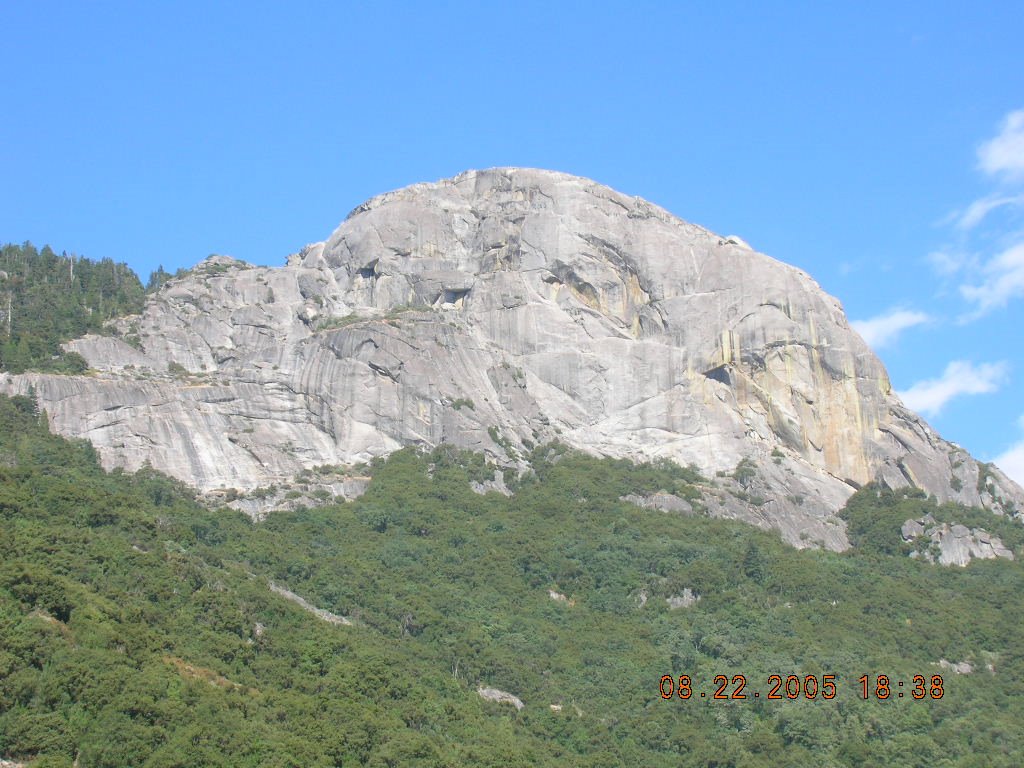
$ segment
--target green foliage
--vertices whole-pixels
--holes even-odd
[[[164,284],[173,279],[180,279],[189,273],[189,269],[180,268],[173,274],[168,272],[164,269],[163,265],[159,265],[156,271],[151,272],[145,288],[147,294],[156,292],[162,288]]]
[[[902,542],[901,525],[908,519],[921,517],[934,507],[922,493],[913,489],[895,491],[870,485],[855,493],[840,512],[840,517],[847,522],[847,533],[852,545],[861,551],[889,555],[909,554],[910,547]]]
[[[339,329],[365,321],[385,322],[394,325],[408,313],[413,312],[424,312],[429,311],[429,307],[412,305],[400,305],[391,309],[386,313],[378,317],[368,317],[354,312],[342,317],[326,317],[317,322],[315,330],[319,332]]]
[[[965,507],[956,503],[938,504],[921,490],[907,488],[895,490],[879,487],[872,484],[855,493],[840,512],[840,517],[847,521],[847,532],[852,545],[864,553],[891,555],[908,554],[914,547],[902,541],[901,526],[907,519],[918,519],[929,513],[938,523],[959,523],[971,528],[982,528],[1001,538],[1006,546],[1017,552],[1024,550],[1024,527],[1011,519],[995,515],[981,509]]]
[[[316,326],[316,331],[323,331],[340,329],[357,323],[367,319],[353,312],[343,317],[327,317],[320,320]]]
[[[128,266],[105,259],[97,262],[74,256],[58,255],[47,246],[38,250],[28,242],[21,246],[5,245],[0,250],[0,285],[0,371],[22,372],[31,369],[60,373],[82,373],[86,368],[85,360],[78,354],[62,352],[60,343],[91,332],[101,332],[104,322],[112,318],[140,311],[143,303],[143,289],[137,277]]]
[[[424,305],[408,304],[394,306],[383,316],[386,321],[393,321],[399,319],[403,315],[410,312],[421,312],[430,311],[430,308]]]
[[[190,270],[186,270],[186,274],[190,272],[208,276],[217,276],[225,274],[232,270],[243,266],[243,262],[232,262],[228,263],[220,262],[213,262],[205,260]],[[207,259],[209,259],[220,256],[220,254],[209,254]]]
[[[469,481],[494,474],[482,456],[446,447],[423,453],[407,448],[371,465],[368,492],[355,502],[273,514],[260,525],[232,512],[198,507],[185,487],[153,471],[103,473],[91,446],[50,436],[30,398],[0,399],[0,757],[56,766],[288,765],[443,766],[850,766],[873,765],[1017,766],[1024,762],[1024,659],[1018,618],[1024,614],[1024,570],[1018,562],[977,562],[965,569],[942,568],[892,554],[880,519],[905,520],[909,509],[941,509],[926,498],[861,491],[844,513],[861,546],[846,554],[790,549],[771,534],[735,522],[641,510],[620,497],[667,490],[700,503],[700,475],[667,463],[640,465],[583,456],[557,444],[535,448],[514,496],[472,493]],[[938,658],[993,663],[998,674],[947,675],[943,700],[861,701],[858,676],[936,674]],[[663,674],[688,674],[710,697],[713,676],[744,674],[761,700],[662,700],[657,684]],[[836,700],[765,701],[768,674],[837,675]],[[329,624],[268,589],[273,580],[316,606],[354,620],[352,627]],[[522,711],[478,697],[480,684],[512,692],[527,704]],[[665,600],[688,589],[702,596],[691,608],[670,611]]]
[[[979,472],[976,488],[979,494],[988,490],[992,475],[992,465],[984,462],[979,462],[978,466]]]
[[[519,459],[519,454],[511,441],[501,433],[497,427],[492,425],[488,427],[488,434],[493,443],[502,449],[509,458],[514,459]]]
[[[750,458],[742,458],[731,475],[740,485],[746,487],[749,482],[756,476],[756,466]]]

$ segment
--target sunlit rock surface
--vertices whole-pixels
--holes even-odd
[[[893,394],[883,365],[848,324],[841,307],[804,272],[756,252],[737,237],[722,238],[646,202],[581,178],[545,171],[497,168],[391,192],[362,204],[326,241],[308,246],[281,268],[259,268],[222,257],[211,258],[152,297],[142,315],[117,321],[117,339],[88,337],[67,345],[87,359],[94,372],[84,376],[25,375],[1,379],[4,391],[34,391],[58,433],[92,440],[106,465],[138,469],[146,462],[203,490],[268,486],[317,465],[361,463],[404,446],[455,443],[514,467],[530,445],[556,440],[598,454],[642,460],[661,458],[695,466],[712,479],[749,457],[757,468],[738,497],[723,490],[708,506],[709,512],[777,529],[794,545],[848,546],[843,526],[833,514],[858,485],[877,480],[892,487],[915,484],[938,497],[1009,512],[1024,505],[1022,489],[940,437]]]
[[[942,565],[966,566],[972,559],[991,559],[998,558],[1014,560],[1013,552],[1005,547],[1001,539],[980,528],[970,529],[964,525],[947,523],[937,524],[934,518],[929,514],[917,519],[906,520],[901,529],[903,541],[913,543],[926,536],[930,543],[929,549],[911,552],[911,557],[920,556],[932,562],[938,561]]]

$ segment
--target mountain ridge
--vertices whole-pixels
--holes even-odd
[[[319,465],[360,463],[410,444],[431,447],[445,442],[484,452],[499,465],[521,469],[532,445],[554,441],[611,457],[693,464],[734,491],[707,511],[779,529],[786,541],[842,549],[849,544],[835,512],[857,487],[875,480],[889,487],[917,486],[938,497],[1014,515],[1024,504],[1024,492],[1001,473],[943,439],[899,401],[879,360],[850,327],[840,305],[803,271],[752,250],[736,237],[720,237],[640,198],[623,195],[588,179],[547,171],[501,167],[383,193],[355,208],[327,240],[306,246],[279,268],[254,267],[223,257],[208,259],[149,298],[143,314],[115,322],[116,337],[84,337],[66,345],[87,360],[94,375],[71,377],[31,373],[0,379],[0,390],[21,393],[33,388],[58,433],[91,439],[107,467],[150,464],[203,490],[267,486]],[[757,469],[741,482],[732,476],[745,458]]]

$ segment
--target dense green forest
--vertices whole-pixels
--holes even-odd
[[[28,242],[20,246],[7,244],[0,249],[0,371],[22,372],[29,368],[57,372],[82,372],[86,362],[77,354],[63,352],[59,343],[88,333],[100,331],[104,322],[112,318],[141,311],[145,292],[137,276],[127,265],[104,259],[98,262],[65,254],[57,255],[48,245],[38,250]]]
[[[154,471],[104,473],[90,445],[54,437],[28,398],[0,399],[0,757],[49,766],[365,766],[1019,766],[1024,763],[1024,660],[1024,570],[1018,561],[982,561],[959,570],[908,558],[899,539],[898,523],[929,510],[940,514],[975,514],[914,495],[863,489],[844,511],[858,548],[844,554],[788,548],[776,536],[739,523],[643,510],[619,501],[621,495],[667,489],[694,496],[696,477],[685,469],[595,459],[549,446],[533,453],[533,467],[511,496],[473,494],[468,480],[481,471],[481,457],[442,448],[425,454],[407,448],[370,467],[370,490],[356,502],[277,513],[259,525],[228,509],[205,509],[184,488]],[[329,623],[272,592],[271,581],[352,622],[349,626]],[[799,698],[768,699],[772,674],[798,676]],[[735,675],[746,675],[745,699],[715,700],[714,676],[727,676],[726,696],[736,693]],[[481,685],[518,695],[525,707],[482,700]],[[824,695],[826,675],[835,675],[835,698],[805,697],[810,675]],[[936,665],[940,659],[972,662],[975,673],[959,676]],[[673,611],[665,600],[689,589],[701,600]],[[1021,555],[1020,533],[1007,522],[1003,535]],[[878,699],[880,673],[890,677],[890,698]],[[678,696],[679,675],[690,676],[690,699]],[[911,696],[914,674],[925,678],[920,701]],[[658,689],[664,675],[672,675],[669,700]],[[861,697],[861,675],[870,676],[868,700]],[[944,676],[938,699],[932,675]]]

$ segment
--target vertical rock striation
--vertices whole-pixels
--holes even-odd
[[[86,337],[67,345],[85,357],[95,373],[77,377],[30,374],[2,379],[5,391],[35,391],[57,432],[93,441],[106,464],[134,469],[146,462],[202,489],[266,486],[314,465],[363,462],[406,445],[453,443],[514,466],[527,446],[555,439],[593,453],[642,460],[662,458],[699,467],[707,476],[732,472],[745,457],[757,468],[744,482],[749,502],[723,501],[711,511],[779,529],[788,541],[844,548],[846,533],[833,514],[857,486],[876,480],[890,486],[915,485],[938,497],[1012,513],[1024,503],[1022,489],[940,437],[894,395],[881,362],[850,327],[840,305],[803,272],[750,249],[739,237],[721,238],[644,201],[581,178],[539,170],[493,169],[391,192],[359,206],[326,241],[308,246],[281,268],[258,268],[224,257],[211,258],[152,297],[143,315],[119,320],[117,338]]]

